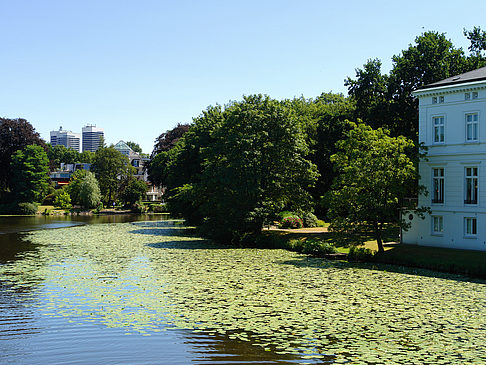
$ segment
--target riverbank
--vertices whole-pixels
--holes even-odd
[[[328,232],[326,228],[318,229],[280,230],[263,230],[261,238],[255,240],[258,247],[282,248],[319,257],[376,263],[381,263],[425,269],[448,273],[468,275],[473,277],[486,278],[486,252],[401,244],[397,242],[391,241],[384,244],[385,252],[378,252],[376,241],[368,240],[365,244],[350,252],[349,246],[337,244],[343,237],[337,237],[336,233]],[[338,255],[333,255],[332,246],[337,251]],[[393,238],[393,234],[389,234],[388,238]]]

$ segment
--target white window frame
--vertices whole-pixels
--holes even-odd
[[[465,94],[465,100],[470,100],[471,98],[471,93],[467,92]]]
[[[444,103],[444,99],[445,101],[444,97],[445,96],[439,96],[439,103]]]
[[[443,235],[444,228],[443,227],[443,216],[436,215],[432,215],[431,217],[431,221],[432,227],[431,226],[432,234],[435,235]]]
[[[432,137],[433,144],[444,144],[445,142],[445,116],[443,115],[432,116],[432,126],[433,130]],[[439,140],[437,142],[436,139],[436,128],[438,128],[439,132]],[[441,124],[436,124],[436,120],[442,121],[441,122]],[[442,134],[440,134],[440,133],[441,128],[442,130]],[[441,137],[442,135],[442,140],[440,140],[440,135]]]
[[[465,123],[465,141],[469,143],[474,142],[478,142],[479,140],[479,113],[477,112],[467,112],[464,117]],[[471,127],[472,136],[470,138],[468,134],[469,131],[469,127]],[[469,117],[471,117],[471,120],[468,120]],[[474,133],[474,128],[475,130],[475,136]]]
[[[477,237],[477,230],[478,226],[476,217],[464,217],[464,236],[467,237],[472,238]]]
[[[472,99],[478,99],[478,92],[472,92]]]
[[[437,97],[432,97],[432,104],[437,104]]]
[[[443,167],[432,167],[432,204],[438,204],[443,205],[445,198],[445,171]],[[436,196],[436,190],[439,191]]]
[[[464,205],[479,205],[479,166],[466,166],[464,169]],[[471,196],[468,196],[468,185],[471,185],[473,188]]]

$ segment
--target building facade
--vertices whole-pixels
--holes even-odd
[[[50,144],[53,146],[59,145],[63,145],[67,148],[71,148],[80,153],[81,139],[81,134],[72,132],[73,131],[63,130],[61,126],[58,131],[50,131]]]
[[[405,221],[411,224],[411,229],[402,232],[402,243],[486,251],[486,67],[463,74],[420,88],[412,94],[419,99],[419,142],[427,147],[427,157],[419,162],[420,183],[427,188],[428,194],[419,196],[418,205],[431,208],[423,220],[412,212],[403,212]]]
[[[82,128],[82,151],[88,151],[95,152],[101,145],[104,138],[104,130],[101,128],[97,128],[96,125],[88,125]]]

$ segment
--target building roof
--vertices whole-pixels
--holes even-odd
[[[443,80],[433,83],[420,87],[419,90],[439,87],[459,84],[477,81],[486,80],[486,66],[478,69],[464,73],[462,74],[447,78]]]
[[[125,142],[121,140],[121,141],[118,142],[114,147],[115,149],[122,150],[131,150],[131,149]]]

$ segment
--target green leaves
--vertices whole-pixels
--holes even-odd
[[[12,170],[12,176],[11,183],[15,199],[20,202],[40,202],[47,193],[49,177],[48,159],[45,150],[40,145],[28,145],[22,150],[16,151],[11,158],[12,160],[11,166]]]
[[[381,232],[384,223],[393,222],[401,223],[398,219],[399,204],[405,196],[409,190],[409,186],[416,184],[418,173],[414,164],[407,156],[407,152],[414,148],[413,142],[403,137],[390,137],[389,132],[380,128],[376,130],[362,123],[358,124],[350,123],[351,129],[347,134],[347,138],[336,143],[340,151],[331,157],[331,161],[335,164],[338,176],[335,180],[333,188],[329,195],[330,203],[330,213],[332,220],[331,228],[337,230],[358,232],[364,229],[374,231],[378,244],[381,248]]]

